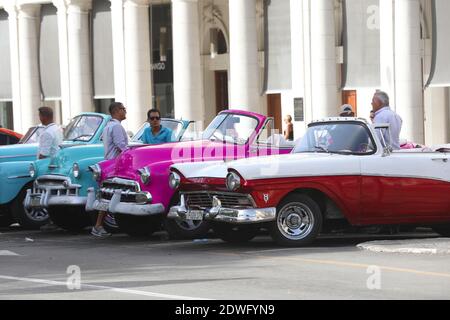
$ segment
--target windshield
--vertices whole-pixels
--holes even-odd
[[[37,127],[33,127],[29,128],[27,132],[23,138],[21,139],[19,143],[22,144],[28,144],[37,143],[40,135],[43,132],[44,128],[43,126],[39,126]]]
[[[220,141],[239,144],[246,144],[252,133],[254,133],[258,125],[258,120],[252,117],[242,115],[227,113],[220,114],[212,121],[203,134],[203,139],[207,139],[215,141]]]
[[[298,145],[294,148],[293,153],[302,153],[319,152],[328,153],[351,154],[359,155],[372,154],[375,152],[375,145],[368,129],[360,123],[328,123],[326,124],[319,124],[310,126],[305,135]]]
[[[65,141],[86,141],[84,142],[90,141],[97,131],[103,121],[103,117],[91,115],[89,116],[79,116],[72,119],[72,120],[65,129],[64,138]]]
[[[179,140],[181,132],[183,129],[183,123],[180,121],[169,119],[161,119],[161,125],[172,130],[173,134],[177,141]],[[147,122],[145,122],[140,128],[136,134],[135,134],[131,140],[131,141],[136,142],[143,142],[140,140],[142,137],[145,129],[151,125]]]

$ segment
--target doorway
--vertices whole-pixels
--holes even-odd
[[[268,116],[274,118],[274,129],[279,131],[277,132],[282,133],[282,121],[281,100],[281,94],[268,94],[267,97],[267,104]]]
[[[357,115],[357,91],[355,90],[346,90],[342,91],[342,104],[348,104],[352,106],[356,117]]]
[[[228,93],[228,76],[227,71],[215,71],[215,85],[216,107],[216,115],[220,112],[229,108]]]

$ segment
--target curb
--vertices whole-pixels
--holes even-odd
[[[402,240],[377,241],[373,241],[362,243],[357,245],[357,248],[363,250],[378,253],[391,253],[412,254],[435,255],[450,255],[450,238],[438,238],[436,239],[424,239]]]

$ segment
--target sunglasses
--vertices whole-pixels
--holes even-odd
[[[154,120],[159,120],[162,118],[158,117],[150,117],[149,119],[153,121]]]

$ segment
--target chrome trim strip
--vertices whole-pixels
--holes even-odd
[[[27,178],[31,178],[31,175],[26,175],[22,176],[11,176],[7,178],[9,179],[14,179]]]
[[[37,154],[29,154],[25,155],[21,155],[17,156],[19,155],[7,156],[0,156],[0,159],[8,159],[13,158],[28,157],[37,156]],[[30,162],[32,162],[31,160]]]
[[[256,203],[253,198],[250,194],[246,194],[233,192],[213,191],[193,191],[191,192],[183,192],[179,194],[182,195],[186,195],[205,194],[210,195],[211,199],[211,201],[213,196],[221,196],[219,195],[228,196],[232,196],[246,198],[250,201],[254,208],[255,206],[256,208]]]

